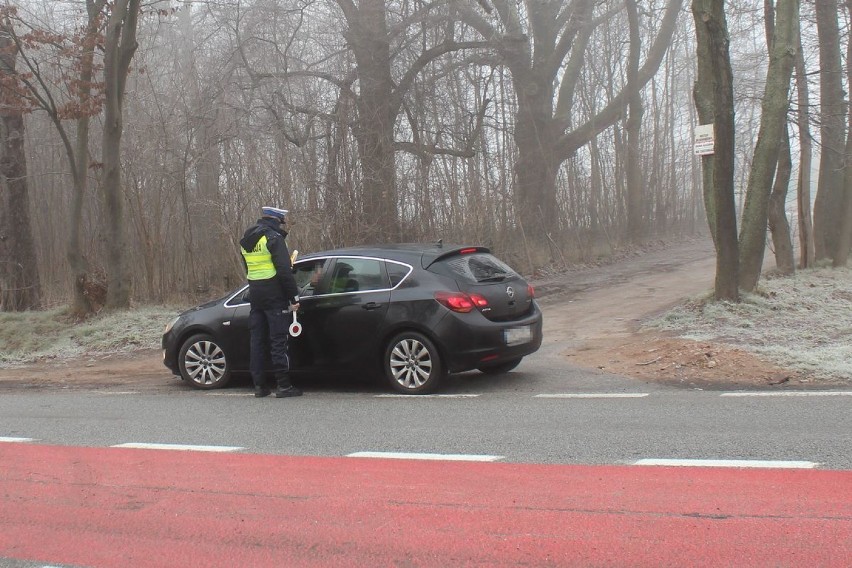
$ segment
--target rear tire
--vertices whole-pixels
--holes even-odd
[[[215,338],[206,334],[198,334],[188,338],[183,344],[179,353],[179,368],[183,379],[194,387],[205,390],[221,388],[228,384],[231,378],[231,371],[229,362],[223,350]]]
[[[403,394],[427,394],[435,391],[447,374],[437,348],[425,335],[408,330],[393,337],[386,347],[383,359],[383,367],[386,378],[393,389]]]
[[[491,365],[483,365],[477,368],[480,372],[491,375],[507,373],[517,367],[522,361],[523,357],[519,357],[508,361]]]

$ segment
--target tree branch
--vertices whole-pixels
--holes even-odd
[[[598,134],[608,128],[623,116],[627,101],[655,75],[662,59],[669,46],[678,15],[684,0],[669,0],[657,37],[650,49],[646,59],[639,71],[637,80],[634,84],[629,83],[608,103],[606,107],[580,127],[561,136],[557,143],[557,155],[559,159],[564,160],[568,158],[578,149],[587,143]],[[567,128],[568,124],[563,119],[559,119],[556,124],[560,128]]]
[[[432,61],[444,54],[455,51],[485,47],[491,47],[490,42],[483,42],[479,41],[469,42],[456,42],[450,41],[433,47],[422,53],[406,72],[392,93],[390,107],[392,112],[398,113],[405,93],[409,90],[415,79],[422,69]]]

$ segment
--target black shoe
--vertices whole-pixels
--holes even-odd
[[[260,398],[265,397],[271,394],[271,390],[265,387],[255,387],[254,394],[254,396]]]
[[[275,393],[275,397],[278,398],[293,397],[300,396],[303,394],[302,390],[292,385],[285,388],[278,388]]]

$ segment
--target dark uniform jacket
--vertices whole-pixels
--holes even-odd
[[[249,280],[250,295],[250,302],[253,307],[264,309],[279,308],[286,308],[288,304],[298,302],[299,292],[292,270],[289,253],[285,240],[287,234],[275,220],[260,218],[255,225],[247,229],[240,242],[240,246],[247,251],[252,251],[263,236],[267,236],[267,248],[271,255],[276,274],[269,279],[255,280]],[[247,270],[245,259],[241,256],[245,270]]]

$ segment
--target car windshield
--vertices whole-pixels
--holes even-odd
[[[457,256],[447,259],[444,263],[454,275],[467,281],[477,283],[498,282],[517,277],[517,273],[504,263],[489,253],[477,253]]]

